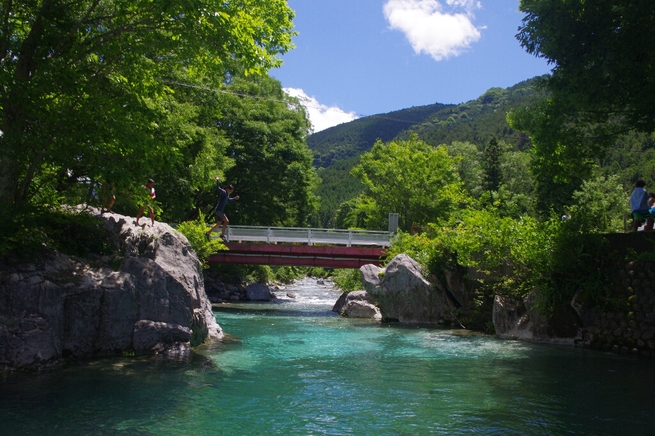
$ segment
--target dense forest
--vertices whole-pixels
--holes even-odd
[[[471,195],[478,196],[484,192],[485,151],[492,139],[500,143],[502,193],[493,188],[494,193],[512,197],[507,199],[521,213],[564,213],[571,206],[574,192],[592,175],[610,177],[620,185],[627,194],[636,179],[644,179],[648,185],[655,185],[654,135],[633,131],[612,136],[610,145],[595,156],[589,156],[586,168],[570,175],[566,183],[542,182],[541,189],[553,189],[543,195],[536,191],[537,181],[531,165],[535,152],[528,132],[513,128],[509,120],[513,111],[535,105],[550,96],[544,85],[544,77],[537,77],[508,88],[492,88],[476,99],[459,105],[427,105],[363,118],[328,129],[310,136],[307,141],[314,154],[314,162],[321,180],[318,190],[321,204],[311,223],[316,226],[361,226],[363,221],[355,219],[343,220],[352,207],[353,202],[366,188],[351,170],[359,163],[361,154],[369,151],[378,140],[384,143],[394,140],[408,140],[412,135],[432,146],[447,145],[450,154],[461,156],[459,167],[462,181]],[[382,230],[387,227],[382,219],[375,229]],[[615,210],[621,221],[625,211]]]
[[[343,226],[343,220],[335,220],[341,204],[358,196],[364,188],[360,181],[350,173],[363,152],[369,151],[377,140],[385,142],[395,139],[406,139],[415,132],[420,139],[433,146],[463,142],[475,144],[480,153],[486,144],[493,136],[514,150],[527,151],[530,147],[530,139],[526,133],[516,131],[507,124],[506,115],[511,109],[527,106],[544,95],[544,91],[538,90],[536,86],[537,79],[531,79],[506,89],[492,88],[477,99],[460,105],[449,105],[437,104],[411,108],[363,118],[327,129],[310,136],[307,141],[314,154],[314,164],[322,181],[317,193],[321,199],[319,211],[311,223],[317,226]],[[461,165],[474,165],[474,162],[465,162]],[[480,160],[475,156],[469,157],[475,160]]]
[[[53,221],[62,213],[62,205],[108,206],[110,196],[116,196],[113,211],[133,216],[146,201],[155,209],[157,220],[173,224],[210,214],[217,200],[214,177],[234,185],[243,200],[231,212],[242,224],[306,225],[317,204],[314,191],[318,181],[306,143],[310,125],[303,107],[284,93],[280,83],[269,76],[267,71],[281,64],[280,56],[292,48],[294,12],[284,0],[176,3],[158,1],[138,4],[116,0],[72,2],[2,2],[0,8],[3,24],[0,33],[0,243],[0,256],[22,248],[54,244],[56,238]],[[155,181],[156,198],[151,204],[143,185],[151,178]]]

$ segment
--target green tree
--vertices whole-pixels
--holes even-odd
[[[549,216],[552,210],[559,212],[571,205],[572,195],[591,174],[594,167],[603,156],[608,146],[609,136],[597,135],[595,126],[583,128],[569,122],[568,114],[560,111],[552,99],[543,99],[527,108],[512,110],[507,115],[508,122],[512,128],[529,133],[533,145],[531,165],[531,171],[534,177],[537,211],[543,216]]]
[[[449,157],[446,146],[433,147],[418,139],[416,135],[412,135],[408,141],[392,141],[387,144],[377,141],[371,150],[362,155],[359,163],[353,170],[353,174],[360,179],[366,188],[361,203],[367,205],[367,228],[386,229],[388,214],[394,212],[399,214],[399,227],[409,231],[413,225],[424,225],[430,222],[439,222],[448,218],[450,213],[467,197],[457,171],[457,158]]]
[[[655,129],[655,106],[652,99],[655,94],[655,9],[651,0],[611,0],[599,1],[577,0],[521,0],[519,9],[526,14],[517,36],[522,46],[530,53],[546,59],[554,65],[552,73],[545,81],[559,110],[575,116],[574,121],[585,123],[611,122],[650,133]]]
[[[548,97],[526,109],[518,109],[510,113],[508,121],[513,128],[529,133],[534,146],[533,173],[535,177],[538,209],[544,215],[553,209],[559,212],[573,203],[572,196],[591,175],[595,166],[607,159],[608,151],[614,157],[617,143],[624,142],[625,134],[633,130],[649,133],[655,131],[655,107],[652,103],[652,97],[655,93],[655,12],[649,0],[611,0],[594,2],[581,0],[521,0],[520,10],[526,13],[517,38],[528,52],[548,60],[554,67],[551,75],[542,78],[542,85],[550,92]]]
[[[360,196],[343,202],[337,209],[334,219],[334,228],[341,229],[362,229],[366,227],[366,217],[367,215],[365,210],[369,209],[362,203],[363,198]]]
[[[459,175],[467,191],[472,197],[477,198],[483,193],[483,179],[484,173],[482,165],[482,154],[474,143],[466,142],[453,141],[447,148],[449,156],[458,157],[457,167]]]
[[[584,232],[593,233],[602,233],[621,232],[625,231],[625,219],[630,212],[628,196],[616,175],[606,177],[601,175],[589,179],[582,183],[581,188],[573,194],[573,204],[570,210],[571,217]]]
[[[246,225],[272,225],[305,226],[318,205],[315,190],[319,180],[312,165],[313,157],[306,144],[310,123],[302,106],[284,93],[279,82],[267,76],[254,76],[248,79],[235,78],[228,87],[229,94],[221,94],[220,113],[215,114],[215,124],[229,142],[227,153],[235,164],[225,174],[224,182],[234,184],[236,193],[240,194],[241,200],[230,205],[232,211],[229,215],[233,222]]]
[[[221,174],[235,164],[234,160],[227,155],[228,141],[224,132],[218,128],[216,118],[224,103],[216,92],[200,87],[173,85],[175,93],[164,102],[166,110],[161,120],[159,131],[163,143],[167,144],[172,157],[162,161],[147,174],[157,181],[157,200],[161,205],[163,212],[159,219],[169,222],[178,222],[198,218],[199,211],[204,211],[213,220],[209,206],[215,202],[215,191],[214,174]],[[119,193],[119,199],[123,196]]]
[[[484,150],[484,162],[485,186],[487,191],[497,191],[499,190],[502,179],[501,157],[503,153],[502,147],[496,138],[491,138]]]
[[[532,175],[530,171],[531,165],[532,154],[528,152],[514,151],[508,151],[502,154],[500,165],[501,163],[502,181],[498,190],[499,208],[499,213],[503,216],[518,218],[526,216],[534,216],[534,200],[532,195],[534,191],[534,183]]]
[[[231,74],[263,72],[282,63],[278,56],[291,48],[293,12],[283,0],[260,1],[256,0],[177,2],[162,1],[140,2],[121,0],[83,0],[71,3],[60,0],[38,0],[34,1],[5,1],[0,4],[1,27],[0,43],[0,203],[3,209],[26,203],[42,190],[73,174],[78,179],[140,180],[162,163],[178,157],[181,151],[165,142],[169,137],[161,126],[168,121],[166,100],[170,98],[172,90],[167,82],[183,73],[188,79],[217,87]]]

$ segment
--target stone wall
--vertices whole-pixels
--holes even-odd
[[[574,299],[572,304],[580,316],[583,325],[581,336],[575,343],[585,347],[624,354],[638,355],[644,357],[655,357],[655,263],[647,262],[630,262],[610,270],[612,281],[612,301],[607,309],[592,308],[577,304]]]
[[[566,343],[593,349],[649,358],[655,358],[655,232],[637,232],[633,233],[605,235],[609,242],[604,267],[609,279],[609,291],[599,290],[605,298],[594,303],[580,301],[577,295],[568,305],[565,301],[547,320],[536,310],[533,304],[539,290],[534,291],[524,299],[509,299],[496,296],[494,304],[494,324],[497,337],[542,342]]]

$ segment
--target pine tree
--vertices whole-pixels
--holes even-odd
[[[502,150],[500,145],[495,137],[492,137],[484,151],[485,188],[489,191],[498,191],[502,179],[501,162],[500,163]]]

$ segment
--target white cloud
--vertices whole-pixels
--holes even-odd
[[[443,60],[458,55],[481,37],[479,29],[474,26],[472,22],[474,10],[481,7],[480,2],[475,0],[446,0],[445,4],[451,8],[448,12],[439,0],[388,0],[383,9],[386,18],[390,25],[391,29],[403,31],[415,52],[428,54],[437,61]]]
[[[477,9],[481,7],[481,3],[476,0],[446,0],[446,3],[451,6],[458,6],[466,10],[468,14],[472,14],[473,10]]]
[[[292,88],[284,88],[284,91],[290,96],[298,98],[300,102],[305,108],[312,124],[314,133],[321,131],[333,126],[355,120],[359,117],[353,112],[346,112],[335,106],[331,107],[321,104],[313,97],[309,97],[302,89]]]

